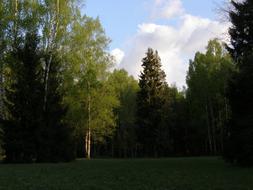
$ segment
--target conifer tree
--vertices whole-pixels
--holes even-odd
[[[47,83],[48,86],[47,91],[47,102],[43,104],[43,111],[42,116],[43,120],[37,133],[38,155],[37,160],[39,162],[48,162],[69,161],[75,159],[75,151],[73,139],[73,128],[67,126],[64,120],[67,111],[67,107],[62,104],[63,93],[62,93],[60,88],[62,84],[62,76],[60,72],[61,70],[60,63],[61,65],[61,61],[58,55],[53,53],[50,68],[50,72],[48,76]],[[44,56],[50,56],[46,55]]]
[[[142,59],[143,65],[142,63],[143,70],[140,75],[139,84],[140,90],[137,96],[137,120],[139,135],[139,140],[141,147],[140,147],[143,152],[143,156],[157,156],[157,144],[158,144],[156,136],[157,130],[159,127],[161,120],[162,109],[163,101],[163,97],[162,97],[164,89],[166,85],[166,76],[164,72],[161,68],[161,60],[158,54],[158,52],[153,50],[154,49],[149,48],[146,54],[146,57]]]
[[[9,65],[11,69],[13,78],[11,86],[6,90],[7,94],[6,95],[7,99],[6,103],[10,116],[8,119],[8,124],[5,128],[5,142],[6,160],[10,162],[31,162],[36,156],[36,141],[35,136],[37,129],[41,122],[42,104],[42,92],[43,88],[41,80],[41,73],[42,69],[41,64],[41,54],[38,49],[38,44],[39,42],[36,33],[27,33],[24,39],[20,37],[18,45],[14,46],[12,51],[9,56]]]
[[[229,11],[230,20],[232,24],[232,27],[230,27],[229,32],[231,38],[230,43],[227,47],[235,61],[238,66],[240,65],[239,60],[248,54],[252,54],[253,48],[253,1],[251,0],[247,0],[242,2],[233,0],[232,2],[231,0],[232,7],[231,11]]]
[[[231,44],[228,49],[233,57],[238,70],[234,75],[230,83],[230,87],[228,93],[232,111],[232,116],[227,128],[228,128],[226,139],[224,156],[226,160],[243,165],[253,165],[253,110],[252,112],[253,103],[252,99],[253,95],[252,83],[253,79],[253,6],[252,0],[248,0],[241,2],[232,1],[233,8],[230,12],[230,19],[232,23],[232,26],[229,31],[231,39]]]

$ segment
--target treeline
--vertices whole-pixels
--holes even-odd
[[[138,82],[124,70],[112,70],[114,61],[107,50],[110,41],[106,36],[98,18],[94,19],[80,12],[82,4],[72,0],[38,1],[8,1],[2,0],[0,4],[0,104],[1,123],[0,130],[0,151],[6,162],[50,162],[69,161],[79,157],[118,157],[122,158],[137,157],[197,156],[202,155],[223,155],[225,159],[231,162],[248,165],[253,163],[253,142],[252,87],[253,23],[253,6],[251,1],[240,2],[231,2],[232,7],[229,11],[232,25],[229,31],[231,39],[231,45],[224,44],[215,39],[209,41],[205,53],[196,52],[194,59],[190,61],[186,79],[187,88],[179,89],[175,86],[168,85],[158,52],[149,48],[142,62],[142,70]]]

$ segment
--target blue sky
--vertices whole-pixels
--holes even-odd
[[[110,47],[113,48],[120,47],[125,40],[136,32],[136,26],[147,18],[148,14],[145,10],[144,4],[145,0],[91,0],[87,0],[86,5],[86,13],[91,16],[95,17],[99,16],[99,17],[107,35],[111,38],[112,42]]]
[[[152,5],[152,1],[148,0],[86,0],[86,5],[85,12],[90,16],[95,17],[99,17],[105,30],[107,35],[111,38],[112,41],[110,47],[112,49],[121,47],[123,45],[124,41],[131,37],[135,33],[137,29],[137,25],[144,22],[148,22],[154,20],[149,16],[149,11]],[[224,0],[183,0],[182,3],[188,13],[197,16],[213,19],[217,18],[217,9],[221,4]],[[155,21],[157,23],[163,23],[167,21],[160,19]]]
[[[86,6],[84,10],[87,15],[94,17],[99,17],[107,35],[112,39],[109,49],[115,57],[117,67],[126,69],[131,74],[137,78],[140,71],[141,59],[145,54],[146,48],[151,47],[157,49],[161,57],[164,69],[167,75],[167,79],[170,84],[177,84],[178,87],[185,85],[185,77],[188,66],[188,60],[193,58],[195,52],[204,50],[207,43],[210,38],[219,37],[225,32],[229,24],[220,22],[217,10],[223,4],[224,0],[120,0],[86,0]]]

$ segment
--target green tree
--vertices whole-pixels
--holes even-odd
[[[252,88],[252,74],[253,66],[252,68],[253,54],[242,59],[243,63],[243,69],[240,69],[239,73],[234,74],[229,87],[228,93],[231,106],[232,110],[232,116],[228,124],[227,128],[225,149],[224,156],[225,159],[230,162],[242,165],[252,165],[253,155],[252,149],[253,147],[252,138],[253,140],[252,119],[252,112],[251,108],[252,108],[251,98],[253,94]]]
[[[4,136],[4,132],[2,128],[2,124],[0,124],[0,160],[2,158],[4,151],[3,146]]]
[[[25,34],[30,33],[34,33],[39,27],[39,31],[36,35],[38,36],[36,42],[38,47],[36,51],[41,51],[41,45],[42,47],[41,39],[43,39],[50,34],[52,37],[52,33],[51,31],[47,33],[45,32],[48,25],[46,21],[50,18],[56,20],[52,13],[50,16],[48,13],[57,12],[53,5],[52,1],[38,1],[14,0],[10,1],[4,0],[0,2],[0,17],[1,21],[0,30],[0,93],[0,116],[3,120],[11,120],[13,113],[8,113],[8,109],[6,109],[7,102],[4,105],[4,100],[6,97],[5,89],[12,90],[13,86],[16,82],[15,75],[14,73],[20,68],[19,61],[16,61],[17,57],[13,52],[21,51],[21,46],[23,46],[25,42]],[[41,67],[40,74],[46,71],[45,67]],[[54,22],[50,21],[50,25],[57,26]],[[41,66],[45,63],[47,63],[47,61],[43,62],[40,62]],[[61,8],[66,4],[62,1]],[[41,91],[41,94],[45,94],[45,91]],[[4,126],[7,122],[2,122]],[[40,52],[40,56],[42,56],[42,52]],[[19,73],[20,77],[23,74]],[[30,102],[35,101],[33,100],[29,100]],[[22,138],[21,136],[16,138]],[[62,31],[64,31],[62,26]],[[47,44],[52,44],[48,42]],[[59,4],[59,1],[56,2]],[[27,115],[28,109],[27,112],[25,111]],[[29,42],[30,44],[33,42]]]
[[[187,110],[185,96],[185,91],[179,91],[176,86],[166,86],[163,95],[164,102],[162,106],[161,119],[161,123],[157,131],[157,139],[158,147],[157,147],[159,155],[163,157],[168,156],[177,155],[177,156],[181,155],[186,155],[187,151],[187,146],[190,142],[186,142],[188,122],[187,117]]]
[[[139,89],[138,83],[133,77],[128,75],[128,74],[125,70],[121,69],[122,70],[114,70],[110,75],[108,81],[109,85],[113,87],[117,97],[119,101],[119,105],[114,111],[116,118],[117,118],[116,123],[117,123],[116,130],[112,143],[112,152],[113,156],[124,157],[130,157],[136,156],[135,150],[137,141],[136,132],[136,107],[137,109],[136,103],[136,99],[137,93]]]
[[[74,21],[71,26],[72,32],[69,34],[67,43],[68,47],[64,54],[64,58],[66,61],[64,70],[65,76],[64,88],[67,92],[64,98],[65,103],[69,106],[70,110],[68,113],[67,118],[68,122],[76,128],[77,136],[83,140],[86,157],[90,159],[91,153],[91,146],[104,141],[106,137],[112,136],[115,126],[115,118],[113,113],[114,107],[118,106],[118,101],[115,95],[113,88],[107,84],[110,65],[112,64],[112,60],[106,49],[110,40],[106,37],[101,25],[99,19],[94,19],[84,15],[77,14]]]
[[[229,10],[229,15],[231,23],[232,23],[232,27],[229,28],[229,33],[231,38],[230,43],[227,47],[230,53],[236,62],[236,63],[239,67],[241,61],[238,60],[242,58],[246,55],[252,53],[253,45],[253,37],[252,33],[253,23],[253,15],[252,11],[253,3],[251,0],[246,0],[242,2],[238,1],[231,1],[231,5],[232,5],[230,12]]]
[[[253,116],[252,107],[253,106],[252,101],[253,92],[252,87],[253,75],[252,77],[253,68],[252,64],[253,58],[253,4],[251,0],[247,0],[242,2],[238,2],[232,1],[231,3],[233,8],[229,11],[230,19],[232,25],[229,31],[231,39],[228,49],[233,57],[236,66],[238,70],[234,74],[229,86],[228,95],[232,111],[232,116],[227,127],[225,152],[224,153],[224,158],[230,162],[245,165],[252,165],[253,161],[253,135],[252,120]]]
[[[143,65],[142,63],[143,70],[140,75],[139,84],[140,90],[137,96],[137,121],[139,137],[139,143],[140,141],[142,151],[144,156],[158,156],[157,148],[158,140],[157,135],[157,131],[161,122],[162,109],[161,109],[164,102],[163,97],[163,93],[166,86],[166,76],[164,72],[161,68],[161,61],[157,51],[152,50],[154,49],[149,48],[146,54],[146,57],[142,59]]]
[[[46,105],[43,101],[43,107],[42,120],[37,131],[36,141],[37,143],[37,162],[49,162],[70,161],[75,158],[75,153],[73,127],[67,125],[66,121],[64,120],[67,112],[67,107],[63,103],[63,94],[61,91],[61,86],[63,82],[63,75],[58,73],[61,68],[62,61],[56,53],[52,58],[50,66],[50,73],[48,77],[48,86],[47,93],[48,95]]]
[[[64,66],[62,56],[68,46],[66,42],[71,31],[67,29],[75,19],[74,15],[79,12],[78,2],[70,0],[61,1],[31,1],[17,0],[13,1],[2,1],[0,5],[2,17],[1,18],[1,37],[4,43],[1,46],[1,62],[4,62],[3,69],[3,74],[1,87],[3,86],[8,90],[6,104],[9,109],[4,119],[9,121],[8,123],[4,122],[5,128],[8,133],[5,135],[7,142],[5,146],[16,155],[8,156],[14,161],[30,161],[37,158],[37,161],[55,161],[63,159],[70,160],[65,155],[67,148],[66,142],[71,143],[71,130],[67,129],[62,121],[66,111],[65,106],[62,105],[62,90],[63,82],[61,81],[63,66]],[[19,100],[20,102],[13,97],[15,93],[19,93],[19,91],[15,92],[15,88],[21,88],[20,86],[16,87],[15,85],[20,85],[16,78],[17,73],[20,78],[26,78],[26,74],[21,70],[27,70],[21,67],[24,61],[28,62],[25,66],[30,62],[22,59],[26,59],[15,54],[22,54],[22,51],[25,51],[24,55],[33,58],[28,52],[28,50],[22,50],[22,46],[28,42],[25,38],[25,34],[33,33],[37,33],[37,38],[34,42],[36,46],[35,56],[39,53],[41,57],[37,66],[39,67],[30,72],[39,72],[35,74],[42,86],[43,87],[34,87],[34,91],[25,90],[21,89],[27,93],[31,93],[30,96],[24,93],[30,104],[34,104],[36,99],[33,99],[39,89],[41,95],[36,106],[40,106],[43,111],[34,116],[33,110],[29,109],[24,111],[22,117],[28,119],[29,114],[35,122],[40,121],[36,128],[35,132],[33,131],[27,132],[27,143],[32,138],[30,148],[27,144],[23,145],[25,142],[23,133],[16,133],[15,130],[21,130],[21,128],[27,128],[25,122],[17,123],[15,120],[16,115],[13,114],[16,108],[21,109],[15,112],[21,112],[23,101]],[[45,137],[47,135],[48,145],[39,138],[34,142],[34,137]],[[64,145],[66,149],[61,149],[61,157],[57,147],[57,143]],[[50,150],[50,159],[46,154],[46,150]],[[22,146],[22,149],[13,149],[15,146]],[[27,156],[24,157],[24,151],[28,151]],[[20,129],[11,127],[18,125]],[[29,83],[30,77],[24,82]],[[6,154],[12,154],[6,150]],[[30,122],[31,126],[36,124]],[[12,104],[11,101],[17,101]],[[29,41],[30,44],[34,43]]]
[[[3,119],[4,117],[4,93],[4,66],[5,68],[4,58],[7,47],[6,41],[6,29],[7,21],[6,19],[7,15],[6,15],[7,13],[5,9],[6,8],[4,2],[1,2],[0,5],[0,20],[1,24],[0,29],[0,118]]]
[[[39,22],[38,22],[42,31],[41,39],[42,43],[42,47],[44,52],[46,56],[45,55],[44,70],[44,108],[46,107],[48,98],[48,93],[49,84],[48,86],[51,66],[52,60],[56,52],[58,56],[66,54],[66,49],[69,48],[69,44],[67,44],[69,41],[69,36],[73,31],[72,24],[75,20],[76,15],[80,14],[79,5],[77,1],[73,0],[56,0],[54,1],[47,1],[41,2],[37,1],[37,6],[41,6],[41,13]],[[58,66],[60,70],[63,69],[63,62]]]
[[[213,154],[217,154],[223,151],[223,144],[224,128],[225,124],[229,118],[229,113],[230,111],[227,99],[225,95],[228,84],[228,80],[230,79],[233,68],[232,62],[230,57],[221,44],[216,40],[211,40],[208,45],[206,53],[204,54],[196,52],[194,61],[190,61],[190,63],[186,81],[188,86],[187,93],[187,101],[189,105],[189,110],[191,119],[190,122],[191,128],[195,129],[197,142],[200,146],[198,152],[200,153]]]
[[[7,102],[6,102],[8,110],[10,114],[9,123],[5,128],[5,144],[6,160],[9,162],[31,162],[36,156],[36,131],[42,120],[41,116],[42,110],[42,97],[43,87],[41,81],[41,74],[42,70],[41,63],[41,53],[38,48],[38,44],[39,42],[36,33],[26,33],[25,39],[19,38],[19,45],[14,48],[10,53],[9,58],[9,65],[11,69],[13,78],[11,86],[7,90]]]

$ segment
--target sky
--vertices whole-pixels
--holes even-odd
[[[124,68],[137,79],[141,70],[141,61],[149,47],[157,50],[161,58],[162,68],[166,74],[167,83],[176,85],[180,88],[185,85],[185,79],[189,63],[189,59],[193,59],[194,55],[197,51],[204,52],[206,46],[209,40],[215,38],[222,40],[227,39],[227,30],[230,24],[222,19],[223,14],[219,11],[224,5],[225,0],[86,0],[86,5],[83,11],[88,15],[94,17],[99,17],[107,35],[112,41],[109,48],[110,53],[115,57],[115,68]]]

